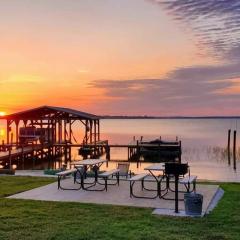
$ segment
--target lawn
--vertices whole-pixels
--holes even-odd
[[[185,218],[162,217],[151,215],[152,209],[148,209],[125,207],[88,204],[51,202],[7,199],[2,197],[49,183],[54,179],[26,177],[14,177],[0,177],[0,239],[22,240],[37,239],[59,239],[63,240],[70,239],[124,239],[185,239],[210,239],[214,240],[231,239],[240,239],[240,184],[220,184],[225,191],[225,195],[217,207],[211,214],[206,217],[197,219]]]

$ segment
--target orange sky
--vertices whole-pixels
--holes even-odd
[[[27,0],[20,1],[13,0],[1,3],[0,16],[1,23],[0,28],[0,93],[0,111],[11,112],[42,105],[51,105],[71,107],[98,114],[173,114],[168,109],[158,108],[158,102],[154,100],[150,101],[152,108],[146,107],[136,110],[137,103],[128,104],[128,100],[132,101],[135,92],[128,96],[123,92],[114,95],[115,89],[103,88],[91,83],[105,81],[121,81],[155,79],[168,81],[169,75],[173,74],[176,69],[197,65],[202,66],[214,65],[220,62],[207,53],[209,49],[204,49],[204,56],[200,56],[196,37],[190,30],[185,31],[184,27],[174,21],[163,9],[148,1],[141,0],[103,1],[78,1],[56,0],[50,1],[44,0],[37,3]],[[132,86],[132,90],[139,94],[138,99],[145,98],[145,86],[141,84]],[[216,89],[215,94],[222,93],[236,92],[239,87],[238,83],[223,90]],[[192,114],[190,106],[186,114]],[[199,112],[204,114],[204,108]],[[146,95],[147,102],[150,95]],[[138,100],[140,107],[142,101]],[[188,89],[185,96],[188,96]]]

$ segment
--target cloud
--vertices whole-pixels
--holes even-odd
[[[28,74],[11,74],[8,76],[4,76],[6,77],[1,76],[0,79],[0,84],[37,84],[42,82],[42,77],[38,75]]]
[[[238,64],[230,64],[228,65],[202,66],[194,66],[176,69],[169,73],[165,78],[145,79],[113,80],[98,80],[90,83],[90,87],[95,88],[99,88],[105,91],[106,96],[109,96],[113,98],[118,98],[118,102],[112,102],[113,108],[121,110],[131,111],[136,108],[146,112],[151,112],[155,114],[160,114],[163,112],[168,115],[176,115],[189,114],[192,112],[200,112],[210,108],[215,109],[215,115],[219,111],[220,116],[222,109],[218,107],[231,107],[235,104],[240,104],[240,100],[236,93],[239,92],[232,90],[240,84],[235,79],[240,78],[240,69]],[[236,106],[235,110],[239,111]]]
[[[183,67],[171,70],[164,78],[154,78],[120,80],[99,80],[92,82],[89,86],[95,88],[99,88],[104,91],[107,96],[118,99],[118,101],[107,103],[119,112],[127,112],[132,115],[137,111],[161,115],[196,115],[207,114],[211,115],[240,114],[240,97],[239,99],[240,88],[240,0],[234,0],[147,0],[159,5],[172,16],[172,18],[181,23],[188,31],[191,29],[198,43],[199,51],[204,53],[206,50],[217,59],[218,64],[193,66]]]
[[[228,53],[226,52],[232,51],[232,49],[239,48],[240,36],[240,0],[167,0],[148,0],[151,2],[159,4],[164,9],[177,21],[183,23],[185,27],[190,28],[194,33],[198,40],[199,48],[200,46],[207,47],[212,47],[209,49],[215,57],[221,57]],[[240,56],[239,54],[234,56],[239,58]]]

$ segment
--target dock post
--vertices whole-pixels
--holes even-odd
[[[140,152],[139,154],[139,142],[137,139],[137,146],[136,150],[137,164],[137,168],[139,168]]]
[[[179,147],[180,145],[179,154],[179,161],[181,164],[181,160],[182,150],[182,143],[183,142],[179,141]]]
[[[228,143],[227,147],[228,161],[228,165],[232,164],[231,163],[231,152],[230,148],[231,138],[231,129],[229,129],[228,132]]]
[[[105,149],[106,153],[106,158],[107,160],[106,165],[108,168],[108,163],[110,160],[110,148],[108,144],[106,146],[106,151]]]
[[[9,168],[11,171],[12,167],[12,160],[11,149],[9,149]]]
[[[234,130],[233,143],[233,169],[236,170],[236,130]]]
[[[22,164],[22,170],[24,170],[24,149],[22,144],[21,146],[21,150]]]

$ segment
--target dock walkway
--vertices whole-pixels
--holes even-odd
[[[10,158],[11,157],[15,157],[13,158],[19,157],[23,156],[21,155],[31,154],[32,152],[42,150],[42,149],[48,147],[45,145],[33,145],[35,146],[30,146],[13,149],[5,152],[0,152],[0,161],[6,160]]]

